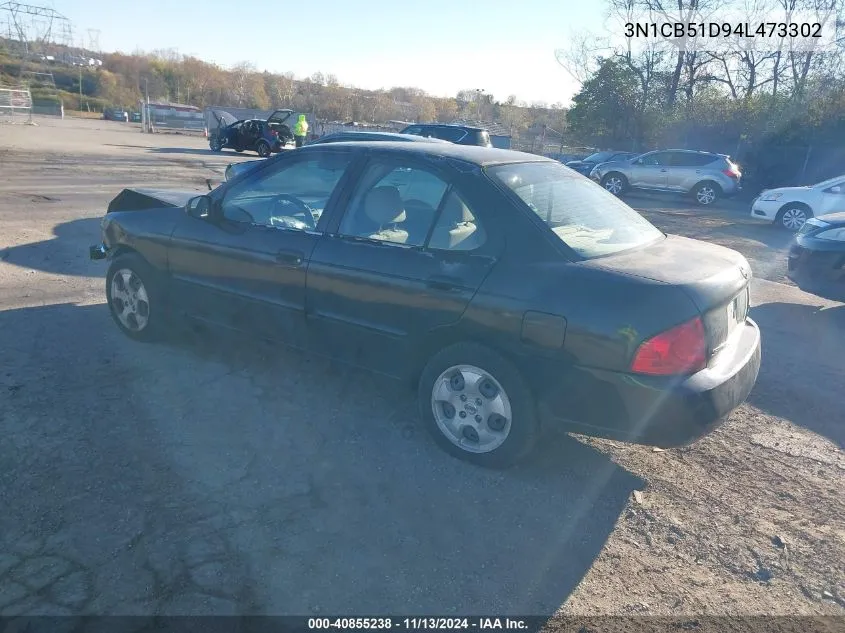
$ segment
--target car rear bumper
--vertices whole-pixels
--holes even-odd
[[[589,435],[667,448],[689,444],[717,427],[729,414],[746,400],[756,382],[761,362],[761,340],[758,325],[748,318],[743,326],[734,332],[728,344],[716,355],[708,368],[684,379],[672,379],[634,375],[600,370],[582,370],[577,387],[584,391],[577,421],[569,418],[572,402],[567,394],[574,387],[571,383],[540,400],[539,409],[544,422],[562,425],[565,429]]]

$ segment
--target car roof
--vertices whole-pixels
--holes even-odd
[[[394,139],[398,141],[441,143],[448,143],[440,139],[433,139],[416,135],[386,132],[376,131],[338,131],[320,137],[317,141],[327,139],[342,137],[353,137],[357,135],[368,136],[389,139]],[[366,140],[376,140],[374,138]]]
[[[337,148],[346,147],[361,149],[373,149],[391,153],[414,155],[422,157],[445,157],[481,166],[500,164],[526,162],[545,162],[558,165],[558,161],[541,156],[517,151],[470,145],[460,145],[452,143],[414,143],[391,141],[345,141],[336,143],[307,145],[295,151],[330,151]]]
[[[431,127],[449,127],[459,129],[477,131],[487,131],[486,128],[479,127],[459,124],[447,123],[430,123],[426,124],[413,124],[406,127],[420,127],[424,128]]]

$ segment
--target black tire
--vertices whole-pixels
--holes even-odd
[[[701,206],[709,206],[716,202],[723,194],[721,187],[717,183],[710,181],[705,181],[696,185],[691,192],[691,193],[697,204]]]
[[[156,273],[150,265],[137,253],[126,253],[117,257],[111,262],[106,277],[106,296],[110,314],[121,331],[127,336],[135,340],[149,342],[160,338],[164,329],[165,313],[163,298],[158,282]],[[134,307],[137,315],[146,315],[146,322],[144,326],[136,329],[130,328],[123,322],[118,314],[123,312],[121,298],[113,296],[113,281],[118,272],[129,271],[134,278],[140,281],[145,291],[146,301],[138,299]],[[130,276],[130,286],[134,286],[132,280]],[[134,322],[139,323],[137,316]],[[118,282],[119,286],[124,282]]]
[[[265,158],[269,157],[272,152],[270,145],[266,141],[262,140],[257,143],[256,147],[256,151],[260,157]]]
[[[611,193],[619,197],[629,190],[629,183],[626,177],[622,174],[618,172],[610,172],[601,178],[601,186]]]
[[[797,203],[789,203],[780,209],[777,215],[774,223],[781,228],[794,233],[798,231],[806,220],[814,216],[809,206]]]
[[[223,148],[224,144],[221,139],[217,138],[212,138],[209,143],[211,150],[217,152],[221,152]]]
[[[237,153],[241,153],[245,150],[242,148],[235,148],[235,150]]]
[[[426,428],[438,445],[446,452],[460,459],[488,468],[509,468],[528,456],[536,443],[541,429],[531,392],[516,367],[498,353],[490,349],[474,343],[458,343],[441,350],[430,359],[423,370],[418,385],[418,397],[421,417]],[[442,431],[435,417],[431,394],[442,373],[457,365],[470,365],[484,371],[500,385],[510,403],[511,413],[510,429],[502,444],[488,452],[473,452],[460,447]],[[477,427],[488,422],[475,422],[467,417],[467,427]],[[454,416],[458,414],[453,407]]]

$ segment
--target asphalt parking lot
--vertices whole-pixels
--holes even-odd
[[[630,197],[628,202],[665,230],[730,246],[747,255],[755,275],[752,315],[763,329],[764,363],[755,391],[724,427],[689,448],[666,451],[562,435],[551,440],[530,464],[505,472],[482,471],[441,453],[418,426],[413,395],[391,382],[266,344],[245,342],[222,334],[187,332],[168,344],[142,345],[120,335],[103,303],[106,265],[86,259],[108,201],[127,185],[206,189],[205,178],[219,181],[227,163],[255,157],[211,153],[204,138],[142,134],[135,125],[96,121],[38,119],[38,127],[0,126],[0,465],[0,614],[456,614],[845,614],[845,422],[839,385],[845,384],[845,305],[821,299],[783,283],[788,234],[750,220],[744,203],[727,201],[706,211],[674,198]]]

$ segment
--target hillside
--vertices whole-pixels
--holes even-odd
[[[318,73],[306,78],[297,78],[291,73],[278,74],[257,71],[252,64],[244,62],[232,68],[223,68],[192,57],[186,57],[170,51],[159,51],[147,54],[96,54],[82,50],[82,56],[102,59],[102,66],[90,68],[26,59],[16,54],[17,43],[0,38],[0,84],[29,83],[35,100],[46,101],[61,100],[67,109],[98,111],[111,106],[131,107],[147,94],[151,100],[165,100],[205,107],[210,105],[266,109],[287,107],[312,113],[320,120],[382,123],[391,120],[448,122],[460,118],[495,122],[512,131],[514,137],[527,141],[540,134],[546,125],[546,139],[552,143],[563,141],[557,131],[566,129],[565,110],[561,105],[527,104],[512,96],[504,103],[496,102],[491,95],[475,90],[463,90],[453,98],[434,97],[419,88],[401,87],[370,91],[343,84],[331,73]],[[49,53],[57,58],[68,52],[56,45]],[[36,73],[52,73],[51,78]]]

